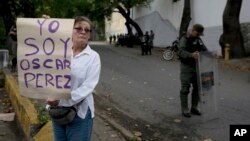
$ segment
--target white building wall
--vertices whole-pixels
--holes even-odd
[[[240,22],[243,23],[250,22],[250,13],[249,15],[250,9],[250,1],[248,0],[243,0],[241,12],[240,14],[241,14],[240,18]]]
[[[190,26],[196,23],[199,23],[205,26],[204,36],[202,38],[205,44],[209,50],[216,51],[220,54],[221,54],[221,51],[219,43],[219,38],[223,31],[222,26],[222,19],[223,13],[226,3],[227,0],[208,0],[210,1],[204,0],[191,0],[191,14],[192,19],[190,25]]]
[[[203,24],[205,28],[204,37],[202,37],[205,43],[210,50],[214,50],[220,53],[221,53],[221,49],[218,42],[219,42],[219,38],[221,35],[223,31],[223,26],[222,28],[223,20],[222,22],[223,14],[224,10],[227,2],[227,0],[191,0],[192,5],[191,10],[192,8],[192,20],[190,25],[194,24],[195,23],[199,23]],[[250,22],[249,8],[250,2],[249,0],[243,0],[240,16],[240,23]]]
[[[149,7],[145,7],[141,6],[142,7],[136,7],[132,9],[132,18],[139,24],[141,28],[144,33],[147,31],[153,30],[155,34],[154,45],[154,46],[161,47],[165,47],[171,44],[173,40],[175,40],[178,34],[177,30],[179,27],[182,15],[183,3],[181,2],[177,2],[173,3],[172,0],[154,0],[150,5]]]
[[[117,12],[114,12],[111,16],[110,20],[106,19],[105,22],[105,36],[107,39],[108,41],[109,39],[109,37],[115,35],[127,33],[127,30],[125,26],[125,20],[121,14]]]
[[[133,17],[140,26],[144,32],[152,29],[155,33],[155,38],[154,45],[160,47],[164,47],[170,44],[176,38],[178,34],[178,30],[181,22],[182,13],[184,4],[184,0],[180,0],[174,3],[173,4],[173,0],[154,0],[149,7],[137,7],[133,8],[132,12]],[[214,50],[220,53],[220,47],[218,43],[219,38],[222,33],[222,17],[223,13],[227,0],[191,0],[191,15],[192,19],[190,23],[191,27],[194,23],[199,23],[204,25],[205,29],[204,36],[202,37],[206,45],[210,50]],[[240,23],[246,22],[250,22],[250,16],[249,11],[250,0],[243,0],[240,19]]]
[[[210,27],[223,25],[222,24],[222,17],[224,9],[226,4],[226,0],[191,0],[192,20],[191,23],[198,23],[202,24],[206,27]]]
[[[138,19],[138,18],[146,16],[154,12],[157,12],[163,20],[167,20],[171,22],[172,25],[176,28],[178,28],[182,17],[183,2],[171,2],[174,0],[153,0],[150,5],[149,7],[144,7],[144,6],[133,8],[133,19]]]
[[[155,34],[154,46],[161,47],[165,47],[171,44],[173,40],[175,40],[178,35],[178,31],[180,26],[184,4],[184,0],[178,0],[177,2],[173,2],[173,0],[153,0],[148,7],[143,6],[137,7],[131,9],[131,15],[134,20],[138,23],[144,33],[145,31],[154,30]],[[191,0],[191,15],[192,19],[189,26],[191,26],[196,23],[204,24],[205,29],[203,39],[206,45],[210,50],[214,50],[220,53],[220,47],[218,43],[219,38],[222,33],[222,19],[223,13],[227,0]],[[125,26],[125,19],[119,13],[114,12],[110,21],[106,20],[106,25],[105,29],[107,38],[111,35],[116,35],[122,33],[127,33],[127,30]],[[250,0],[243,0],[240,16],[240,22],[245,23],[250,22],[250,17],[249,10]]]
[[[222,18],[224,10],[227,0],[191,0],[192,6],[192,14],[193,22],[196,23],[201,23],[206,27],[221,26],[222,24]],[[240,21],[241,23],[250,22],[250,16],[249,11],[250,13],[249,5],[250,7],[250,1],[248,0],[243,0],[242,6],[240,14]]]

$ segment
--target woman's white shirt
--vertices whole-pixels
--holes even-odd
[[[59,105],[62,106],[70,106],[77,105],[77,112],[78,116],[84,119],[86,115],[89,106],[92,116],[93,119],[94,115],[94,101],[92,92],[93,92],[99,80],[100,73],[101,69],[101,63],[99,54],[95,51],[91,49],[89,45],[87,45],[87,46],[82,52],[75,56],[72,55],[71,60],[71,99],[65,100],[60,100]]]

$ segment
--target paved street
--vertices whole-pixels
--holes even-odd
[[[250,100],[249,92],[250,76],[249,72],[247,73],[232,71],[220,68],[219,71],[219,80],[218,99],[219,118],[209,121],[202,121],[202,117],[194,116],[189,119],[183,118],[180,113],[179,92],[180,85],[179,76],[179,61],[173,61],[167,62],[162,59],[160,52],[155,50],[152,55],[140,56],[140,48],[115,47],[107,45],[103,45],[103,43],[95,43],[91,46],[100,54],[102,63],[102,69],[100,81],[96,89],[95,101],[97,113],[94,124],[93,135],[92,141],[125,141],[120,130],[116,131],[112,126],[97,114],[104,114],[114,120],[119,124],[124,127],[137,136],[142,140],[163,141],[178,141],[182,140],[189,141],[202,141],[206,139],[214,141],[229,141],[229,124],[250,124],[250,111],[246,108],[250,106],[249,100]],[[15,141],[23,138],[14,122],[4,122],[0,121],[0,140]],[[4,92],[2,88],[0,94],[4,99]]]
[[[250,124],[250,112],[247,108],[250,104],[249,86],[250,82],[249,80],[250,74],[241,72],[226,70],[222,68],[219,68],[219,86],[217,99],[219,112],[219,118],[209,121],[202,121],[202,117],[194,116],[189,119],[183,118],[180,113],[179,91],[180,87],[179,74],[179,61],[173,61],[167,62],[163,60],[159,52],[153,52],[153,55],[141,56],[139,48],[115,47],[94,44],[92,47],[100,54],[102,63],[102,69],[100,82],[97,88],[98,95],[100,96],[111,105],[104,105],[108,107],[114,106],[113,113],[121,124],[133,130],[137,130],[142,133],[141,137],[144,141],[149,139],[163,141],[181,140],[194,141],[208,140],[211,139],[214,141],[229,141],[229,124]],[[101,99],[96,100],[97,105],[102,106],[100,100]]]

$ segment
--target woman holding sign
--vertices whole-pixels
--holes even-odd
[[[90,20],[85,17],[81,16],[75,18],[74,27],[72,37],[73,45],[72,49],[71,68],[71,99],[65,100],[58,100],[48,99],[47,103],[51,106],[75,107],[76,111],[76,114],[71,122],[66,124],[61,124],[57,122],[52,120],[55,141],[90,141],[92,128],[93,124],[94,110],[94,102],[92,93],[99,80],[99,78],[101,67],[100,58],[98,53],[91,49],[88,43],[91,33],[91,29],[92,25]]]

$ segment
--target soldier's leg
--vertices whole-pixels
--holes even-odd
[[[144,50],[146,55],[148,55],[148,45],[144,45]]]
[[[12,70],[10,71],[15,72],[16,72],[17,64],[17,57],[14,57],[12,60]]]
[[[181,84],[180,96],[181,106],[182,114],[187,117],[190,117],[188,105],[188,97],[189,91],[191,84],[191,77],[190,73],[183,73],[183,72],[180,74]]]
[[[144,55],[144,45],[141,45],[141,55]]]
[[[152,48],[151,44],[149,47],[149,51],[148,49],[150,56],[152,54],[151,50]]]
[[[198,115],[202,115],[201,114],[198,109],[198,104],[200,100],[200,96],[199,94],[198,87],[197,74],[195,74],[197,73],[193,74],[192,81],[193,90],[192,91],[192,101],[191,105],[192,103],[191,113]]]

